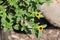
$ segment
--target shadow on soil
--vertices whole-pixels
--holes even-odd
[[[39,25],[43,24],[47,24],[47,27],[43,29],[60,29],[59,27],[54,26],[48,22],[45,18],[42,18],[39,20],[41,24]]]

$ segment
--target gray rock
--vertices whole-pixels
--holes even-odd
[[[41,8],[40,9],[43,14],[48,21],[52,24],[57,27],[60,27],[60,3],[50,3],[50,5],[49,5],[45,3],[41,6]]]

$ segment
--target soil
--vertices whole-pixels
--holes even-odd
[[[60,40],[60,29],[44,29],[40,38],[40,40]],[[34,35],[30,34],[26,34],[16,33],[12,31],[11,30],[11,34],[8,36],[9,40],[38,40]]]
[[[40,39],[41,40],[60,40],[60,29],[48,29],[44,30]]]

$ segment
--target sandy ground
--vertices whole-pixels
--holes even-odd
[[[60,40],[60,29],[46,29],[48,30],[44,30],[40,39],[41,40]]]
[[[40,38],[40,40],[60,40],[60,29],[44,29],[44,30]],[[27,34],[16,33],[12,31],[11,30],[11,34],[8,36],[9,40],[37,40],[37,38],[35,36]]]

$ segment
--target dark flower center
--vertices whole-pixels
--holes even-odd
[[[42,30],[42,27],[40,27],[40,30]]]
[[[39,14],[36,15],[39,16]]]

